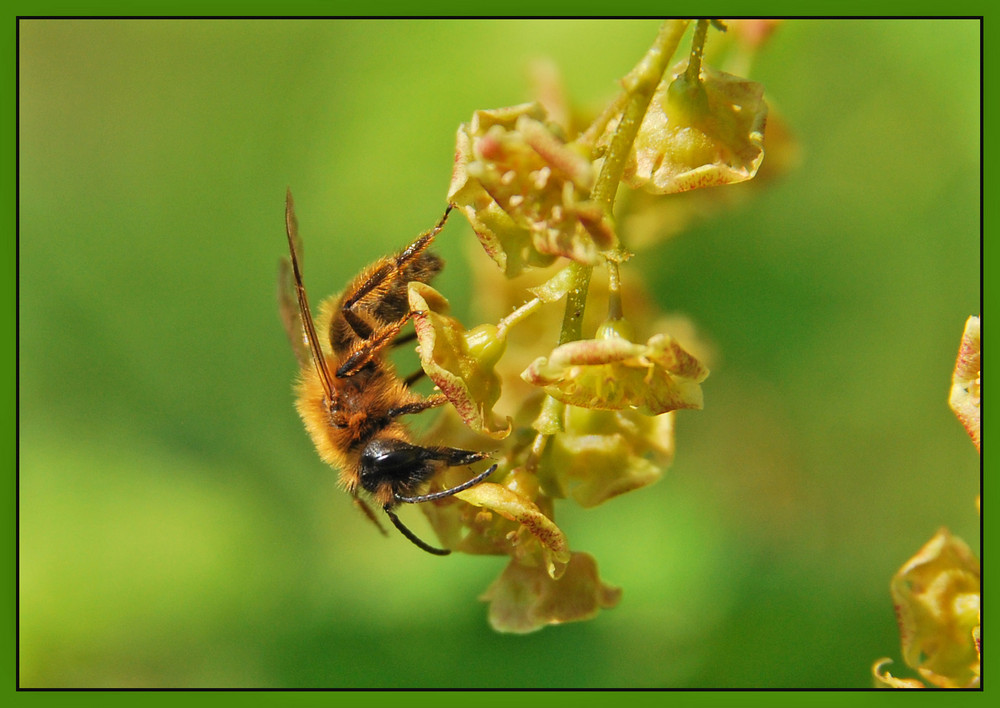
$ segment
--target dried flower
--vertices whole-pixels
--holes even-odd
[[[620,600],[621,590],[606,584],[600,579],[594,559],[586,553],[573,553],[561,578],[554,579],[541,568],[529,566],[512,561],[500,576],[480,598],[490,602],[489,618],[491,624],[498,632],[525,633],[537,630],[547,625],[590,619],[600,610],[614,607]]]

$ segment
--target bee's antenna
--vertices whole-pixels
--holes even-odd
[[[409,540],[416,546],[429,553],[440,556],[446,556],[452,552],[448,549],[444,549],[431,546],[419,538],[407,527],[403,523],[393,511],[388,507],[384,507],[384,510],[396,528]]]
[[[396,501],[404,503],[422,503],[448,497],[477,485],[488,477],[497,469],[498,465],[494,464],[489,468],[475,477],[461,484],[449,489],[429,494],[412,497],[407,497],[399,494],[395,494]]]
[[[480,483],[495,471],[499,465],[495,464],[486,470],[470,480],[449,489],[434,493],[412,497],[408,497],[395,493],[395,501],[405,503],[420,503],[444,498],[465,490]],[[429,553],[440,556],[449,555],[452,551],[431,546],[419,538],[407,527],[403,523],[393,511],[391,507],[387,505],[384,510],[398,530],[415,545]]]

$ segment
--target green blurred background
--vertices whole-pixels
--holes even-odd
[[[625,589],[621,605],[589,621],[516,637],[494,634],[478,597],[506,563],[502,558],[427,556],[396,535],[384,539],[359,517],[316,456],[293,410],[290,388],[295,366],[275,310],[275,266],[284,252],[283,205],[285,186],[293,188],[306,245],[306,279],[314,298],[336,291],[362,264],[403,244],[438,218],[449,180],[455,128],[476,109],[510,105],[531,98],[525,69],[535,57],[553,58],[578,106],[597,108],[651,43],[659,25],[654,21],[26,21],[19,22],[20,686],[479,687],[867,687],[873,660],[891,655],[904,675],[888,583],[892,573],[944,524],[979,551],[979,458],[945,402],[964,319],[980,309],[980,27],[973,21],[788,21],[754,62],[753,73],[802,146],[801,166],[635,260],[663,309],[688,315],[719,354],[705,388],[706,410],[679,415],[677,460],[659,484],[587,512],[560,506],[558,519],[574,547],[596,555],[604,579]],[[472,231],[459,219],[438,243],[452,265],[438,283],[459,310],[471,281],[462,256]]]

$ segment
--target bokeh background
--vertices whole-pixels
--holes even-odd
[[[573,546],[597,556],[604,579],[625,588],[621,605],[588,621],[515,637],[492,632],[478,597],[506,563],[501,557],[428,557],[394,534],[385,540],[357,514],[313,451],[293,410],[290,387],[295,367],[274,306],[276,265],[285,250],[282,200],[292,187],[306,244],[306,279],[314,299],[337,290],[361,265],[402,245],[437,219],[445,199],[456,127],[476,109],[511,105],[531,98],[526,67],[543,56],[560,66],[568,93],[581,109],[600,107],[658,30],[653,21],[101,21],[19,22],[19,682],[22,687],[867,687],[873,660],[890,655],[904,675],[888,583],[892,573],[944,524],[979,551],[979,458],[945,401],[963,322],[980,304],[980,25],[972,21],[787,21],[750,69],[800,145],[800,164],[635,260],[661,309],[689,317],[716,353],[703,411],[679,414],[676,462],[658,484],[590,511],[560,507],[558,518]],[[438,242],[451,265],[438,283],[461,315],[473,279],[465,260],[472,231],[459,218]]]

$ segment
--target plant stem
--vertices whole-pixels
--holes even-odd
[[[709,25],[709,20],[698,20],[692,40],[691,52],[687,69],[686,70],[686,77],[692,86],[700,82],[700,74],[703,52]]]
[[[503,338],[506,334],[507,330],[532,314],[542,305],[542,301],[536,297],[522,305],[511,313],[500,320],[497,326],[497,336]]]
[[[608,315],[608,320],[619,320],[624,317],[621,293],[621,282],[619,265],[617,262],[608,260],[607,264],[609,277],[609,282],[608,286],[609,292]]]
[[[652,47],[623,81],[628,97],[622,118],[612,139],[595,186],[591,195],[592,200],[604,206],[607,213],[611,216],[615,197],[632,145],[656,88],[662,79],[670,59],[676,50],[682,36],[690,21],[686,20],[667,20],[662,26]]]
[[[690,21],[686,20],[669,20],[664,22],[651,48],[623,81],[627,97],[621,119],[612,138],[596,183],[590,198],[602,206],[608,218],[613,217],[614,202],[627,159],[652,97]],[[568,292],[559,345],[582,338],[582,320],[593,267],[573,262],[569,267],[573,271],[574,287]]]

